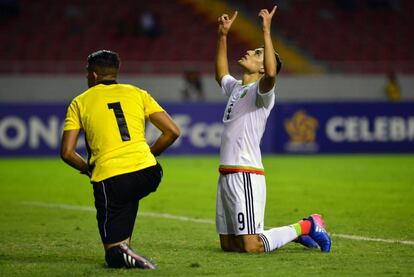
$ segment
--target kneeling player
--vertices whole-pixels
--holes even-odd
[[[149,260],[136,254],[130,247],[130,242],[140,199],[155,191],[160,183],[162,176],[162,168],[154,157],[160,154],[175,141],[180,132],[177,126],[163,109],[147,92],[132,85],[120,84],[116,82],[120,61],[117,53],[105,50],[100,50],[88,56],[87,65],[87,76],[89,89],[72,101],[67,111],[61,149],[61,156],[64,161],[82,173],[90,176],[93,185],[98,225],[101,237],[106,253],[105,258],[109,267],[133,267],[147,269],[154,269],[155,265]],[[151,147],[147,143],[145,137],[145,119],[149,119],[162,133]],[[76,143],[81,129],[85,132],[88,154],[88,163],[76,152]]]
[[[265,129],[267,119],[275,103],[275,90],[276,76],[281,68],[281,62],[279,56],[274,51],[271,35],[271,20],[276,10],[276,5],[271,12],[265,9],[260,11],[258,16],[262,18],[264,46],[247,52],[238,62],[243,71],[242,80],[238,81],[229,74],[227,55],[227,35],[230,28],[237,15],[237,11],[231,18],[225,14],[219,17],[218,38],[216,62],[216,79],[225,95],[229,98],[223,117],[224,127],[220,151],[220,174],[217,192],[216,217],[216,227],[219,234],[222,249],[226,251],[255,252],[270,252],[294,240],[309,247],[320,247],[323,252],[330,252],[331,241],[325,229],[323,220],[320,215],[315,214],[294,224],[264,231],[264,213],[266,198],[266,186],[263,165],[261,159],[260,142]]]

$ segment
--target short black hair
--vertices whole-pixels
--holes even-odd
[[[279,54],[275,52],[277,66],[276,68],[276,72],[277,74],[281,71],[283,62],[282,61],[280,58]]]
[[[90,71],[94,71],[98,69],[96,68],[105,69],[114,69],[119,70],[120,63],[120,59],[118,53],[108,50],[100,50],[95,52],[94,52],[87,57],[87,70]]]

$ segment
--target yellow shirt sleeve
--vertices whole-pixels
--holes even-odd
[[[64,130],[74,130],[83,129],[82,124],[80,118],[80,113],[77,101],[76,100],[76,99],[72,101],[67,110],[67,112],[65,120]]]
[[[145,118],[148,118],[150,114],[152,114],[158,112],[164,112],[164,110],[147,91],[143,91],[143,95],[144,109]]]

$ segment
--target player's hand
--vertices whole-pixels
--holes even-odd
[[[263,27],[263,31],[269,31],[270,33],[271,22],[272,18],[276,11],[277,7],[276,5],[275,5],[270,13],[269,12],[267,9],[263,9],[259,12],[258,16],[262,18]]]
[[[224,14],[218,18],[219,27],[218,28],[218,34],[221,35],[227,35],[230,28],[232,24],[236,18],[238,14],[238,13],[236,10],[230,19],[227,14]]]

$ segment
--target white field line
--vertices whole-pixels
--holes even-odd
[[[163,213],[147,212],[139,212],[139,216],[148,217],[162,218],[181,221],[185,221],[197,223],[211,224],[215,224],[215,220],[194,218],[183,216],[179,216],[168,214]],[[345,239],[363,241],[369,241],[387,243],[396,243],[408,245],[414,245],[414,241],[376,238],[359,236],[343,234],[331,234],[331,236]],[[20,202],[25,205],[42,207],[53,208],[57,208],[69,210],[96,212],[95,208],[84,206],[71,205],[63,204],[58,204],[42,202]]]

